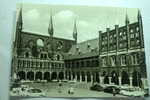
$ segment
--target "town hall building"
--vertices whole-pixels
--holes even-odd
[[[126,17],[124,26],[115,25],[113,30],[107,27],[105,32],[98,31],[99,37],[79,43],[77,42],[78,32],[75,20],[74,24],[73,35],[74,40],[54,37],[53,19],[51,15],[48,30],[49,36],[39,35],[28,32],[22,31],[23,23],[22,10],[20,10],[17,21],[14,45],[13,46],[12,71],[12,78],[13,80],[17,79],[22,80],[30,80],[34,81],[39,80],[45,80],[49,81],[56,80],[76,80],[80,82],[90,83],[111,84],[122,85],[127,84],[133,86],[143,87],[147,82],[146,68],[145,57],[144,44],[143,31],[142,18],[139,10],[137,16],[137,22],[132,23],[131,24],[127,14]]]

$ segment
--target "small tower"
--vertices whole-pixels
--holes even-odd
[[[140,43],[141,48],[144,48],[144,42],[143,29],[142,18],[140,10],[138,10],[138,12],[137,16],[139,31],[138,29],[140,36],[140,41],[141,45]]]
[[[126,10],[125,21],[126,29],[127,41],[127,52],[129,50],[130,46],[130,38],[129,25],[130,23],[129,18],[127,12],[127,8]]]
[[[140,10],[138,10],[137,19],[138,19],[138,23],[142,26],[142,18]]]
[[[49,32],[50,37],[53,37],[54,30],[53,27],[53,22],[52,15],[51,13],[50,18],[48,30],[48,34]]]
[[[127,12],[126,13],[125,24],[128,25],[129,25],[130,22],[129,19]]]
[[[22,5],[19,11],[18,18],[17,17],[16,27],[15,40],[15,44],[14,45],[15,51],[17,54],[18,56],[20,52],[20,50],[19,49],[21,45],[21,33],[23,28],[23,24],[22,13]]]
[[[77,44],[77,30],[76,21],[75,19],[74,23],[73,36],[74,39],[76,44]]]

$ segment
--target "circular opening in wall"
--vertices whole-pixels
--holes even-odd
[[[37,42],[37,46],[44,46],[44,43],[42,39],[38,39]]]

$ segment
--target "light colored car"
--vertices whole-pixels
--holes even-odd
[[[139,97],[143,97],[145,93],[143,92],[145,91],[131,91],[125,90],[121,90],[120,93],[121,94],[125,96],[132,96]]]
[[[42,90],[38,89],[29,89],[28,91],[27,89],[26,95],[29,96],[37,97],[38,96],[45,96],[45,94]]]

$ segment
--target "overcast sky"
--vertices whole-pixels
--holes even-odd
[[[111,29],[115,27],[114,26],[115,24],[119,24],[121,26],[125,24],[125,18],[126,12],[128,15],[131,23],[137,21],[137,9],[131,8],[121,8],[107,7],[103,7],[83,6],[75,6],[55,5],[42,5],[24,4],[22,5],[23,13],[23,31],[31,32],[36,34],[49,35],[48,32],[48,30],[49,20],[51,13],[53,17],[54,31],[54,36],[68,39],[73,39],[72,35],[73,31],[74,20],[76,19],[77,23],[78,38],[78,42],[81,42],[90,39],[98,37],[98,31],[101,30],[104,32],[106,29],[106,27],[111,27]],[[20,4],[19,6],[18,4],[17,11],[19,11]]]

